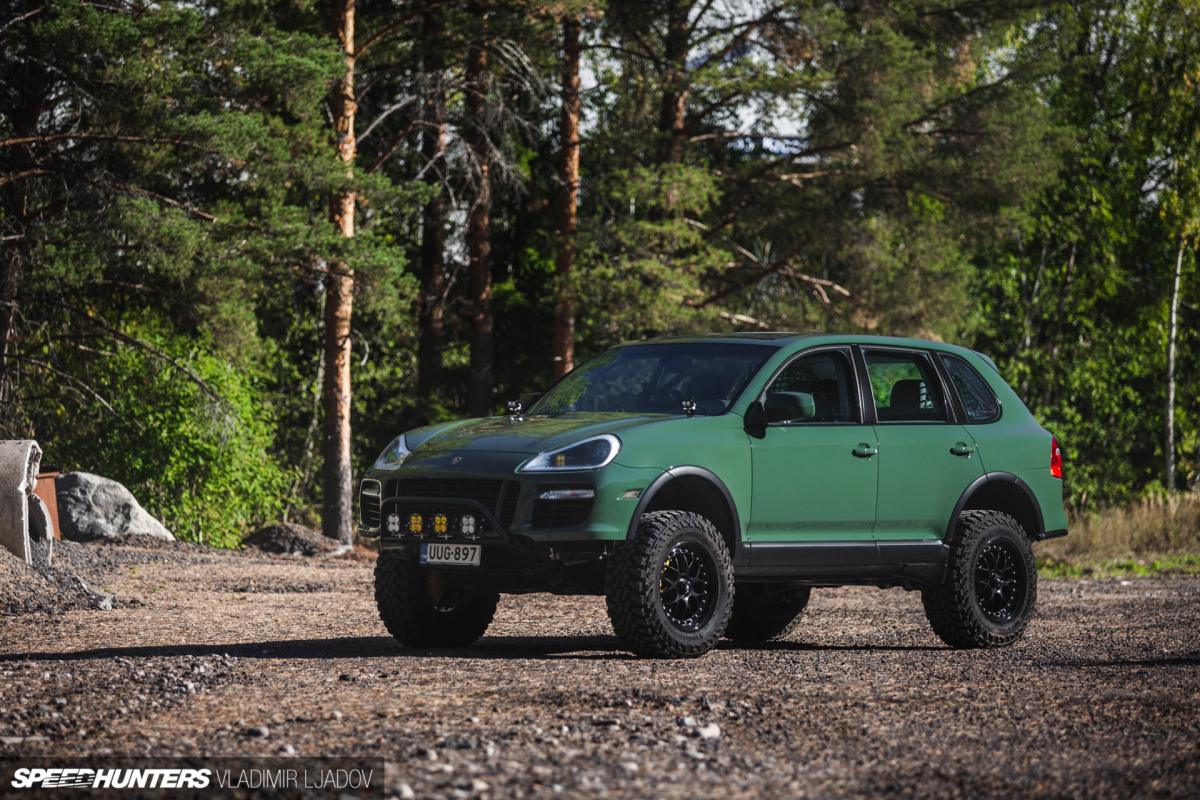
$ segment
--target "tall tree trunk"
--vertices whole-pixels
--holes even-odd
[[[1177,334],[1178,310],[1184,242],[1181,241],[1177,255],[1170,303],[1167,360],[1167,394],[1164,450],[1166,457],[1166,484],[1168,493],[1175,494],[1174,412],[1175,400],[1175,361]]]
[[[9,355],[14,349],[18,333],[16,328],[24,252],[27,245],[19,240],[27,233],[29,209],[28,204],[28,181],[16,180],[5,187],[3,202],[7,205],[6,235],[16,237],[17,243],[4,245],[0,253],[0,403],[11,404],[19,397],[8,374],[10,363]],[[46,107],[47,83],[46,66],[32,59],[27,59],[17,81],[13,84],[19,92],[17,107],[12,110],[12,138],[34,137],[38,131],[38,122]],[[5,155],[15,163],[27,158],[32,165],[34,160],[31,148],[25,145],[9,149]],[[44,7],[44,3],[38,0],[24,3],[25,16],[31,17]]]
[[[664,58],[666,66],[665,82],[660,111],[659,130],[662,140],[660,155],[664,163],[681,163],[683,159],[686,102],[689,92],[689,82],[687,70],[687,56],[690,48],[688,16],[692,6],[692,0],[673,0],[669,10],[667,31],[664,43]]]
[[[580,20],[576,15],[563,18],[562,101],[560,131],[561,163],[560,167],[561,195],[559,204],[558,243],[556,270],[558,279],[554,369],[555,377],[561,377],[574,368],[575,298],[571,279],[576,260],[577,202],[580,179],[579,171],[580,161],[579,125],[581,94],[580,69]]]
[[[420,275],[423,282],[418,311],[419,338],[417,360],[417,396],[427,422],[433,401],[440,394],[443,326],[446,286],[444,262],[446,209],[447,198],[445,186],[446,106],[445,101],[443,23],[439,9],[435,6],[424,15],[422,30],[423,45],[426,49],[423,68],[428,85],[425,95],[422,116],[421,152],[423,157],[424,182],[436,191],[423,209],[422,234],[420,253]]]
[[[8,368],[10,345],[15,337],[15,325],[18,300],[18,268],[16,252],[0,253],[0,403],[7,404],[11,401],[7,387],[9,383]]]
[[[346,544],[353,543],[352,515],[351,422],[351,385],[350,362],[351,328],[354,288],[354,273],[351,264],[340,262],[329,265],[326,276],[326,292],[324,346],[324,498],[323,531],[326,536]],[[337,155],[347,168],[347,176],[352,177],[356,149],[355,126],[356,103],[354,89],[355,57],[354,48],[355,0],[334,0],[332,10],[333,32],[345,56],[345,73],[333,88],[331,102],[337,138]],[[330,219],[344,237],[354,237],[356,194],[351,190],[334,192],[330,202]]]
[[[487,135],[487,120],[488,22],[489,8],[487,2],[470,2],[467,13],[477,21],[479,32],[468,48],[465,81],[466,129],[464,137],[471,152],[475,170],[474,194],[468,216],[466,237],[468,250],[471,311],[473,333],[471,347],[468,386],[468,409],[472,416],[489,416],[492,410],[494,344],[493,330],[490,224],[490,147]]]
[[[1043,398],[1043,408],[1048,408],[1054,397],[1056,368],[1063,336],[1066,302],[1074,277],[1077,243],[1072,242],[1062,281],[1059,286],[1059,291],[1053,343],[1050,354],[1049,368],[1047,372],[1047,383],[1045,387]]]

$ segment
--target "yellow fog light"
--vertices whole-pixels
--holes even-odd
[[[447,530],[447,516],[439,514],[434,517],[434,531],[437,533],[445,533]]]
[[[420,533],[423,529],[423,517],[419,514],[411,514],[409,520],[409,531],[413,533]]]

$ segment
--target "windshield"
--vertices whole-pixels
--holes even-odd
[[[724,413],[743,390],[749,380],[777,349],[769,344],[701,343],[631,344],[608,351],[588,361],[556,383],[530,410],[530,414],[551,414],[567,412],[613,412],[663,414],[684,414],[683,401],[694,401],[697,413],[711,415]]]

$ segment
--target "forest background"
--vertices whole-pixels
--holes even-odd
[[[829,2],[786,0],[564,0],[541,2],[332,0],[131,1],[9,0],[0,1],[0,438],[38,438],[50,463],[121,480],[181,538],[232,546],[254,525],[287,517],[352,537],[354,479],[396,433],[431,421],[497,412],[506,400],[541,388],[582,359],[620,341],[675,333],[765,329],[886,333],[952,340],[991,354],[1023,400],[1065,446],[1067,502],[1077,512],[1195,491],[1200,477],[1200,302],[1196,252],[1200,220],[1200,7],[1196,0]]]

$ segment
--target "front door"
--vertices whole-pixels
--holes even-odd
[[[965,428],[951,420],[945,389],[930,358],[925,352],[896,349],[863,349],[878,421],[875,427],[879,448],[879,489],[874,537],[878,541],[933,540],[944,538],[951,511],[966,488],[985,471],[973,440]]]
[[[747,537],[751,542],[870,542],[875,513],[878,460],[875,456],[874,428],[863,424],[858,390],[849,349],[838,347],[802,354],[788,364],[761,397],[770,420],[761,439],[752,439],[753,491],[751,520]]]

